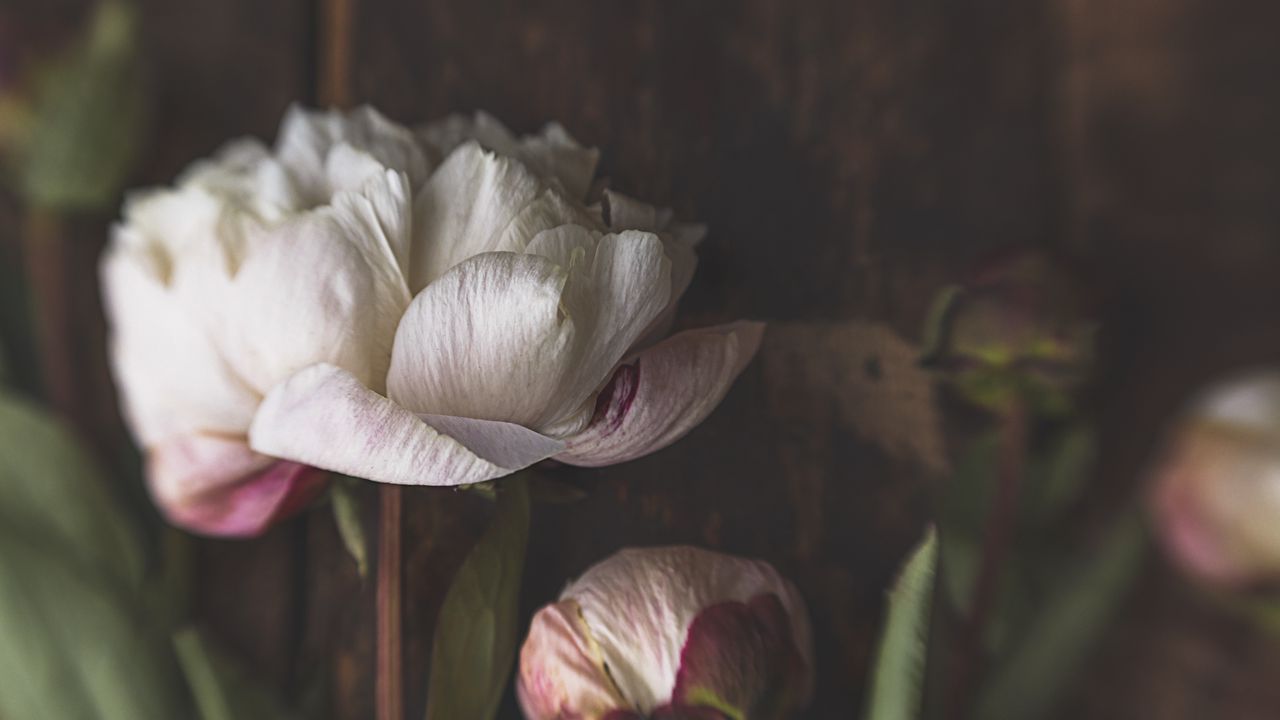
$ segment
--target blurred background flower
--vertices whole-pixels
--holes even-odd
[[[1221,381],[1202,393],[1172,426],[1166,447],[1153,468],[1152,510],[1160,536],[1172,559],[1196,578],[1210,583],[1237,586],[1280,579],[1280,372],[1256,371]]]

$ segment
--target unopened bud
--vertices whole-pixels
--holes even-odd
[[[1041,253],[1021,250],[988,264],[966,285],[949,289],[940,296],[927,332],[925,363],[944,372],[964,398],[977,405],[1000,412],[1019,401],[1038,411],[1053,414],[1070,408],[1070,395],[1084,379],[1091,363],[1094,324],[1083,310],[1083,302],[1070,276]]]

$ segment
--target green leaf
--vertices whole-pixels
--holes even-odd
[[[358,496],[356,484],[360,482],[351,478],[339,477],[332,484],[331,492],[332,508],[339,534],[348,553],[355,562],[361,579],[367,577],[368,567],[368,543],[363,521],[362,505]]]
[[[1140,566],[1146,547],[1146,535],[1140,519],[1127,515],[1111,530],[1102,547],[1090,552],[1073,567],[1059,573],[1059,579],[1030,626],[1019,634],[1014,646],[992,672],[979,701],[977,717],[986,720],[1037,718],[1047,714],[1105,626],[1105,622],[1128,590]]]
[[[0,639],[0,717],[27,719],[169,720],[188,716],[181,680],[174,671],[174,658],[143,580],[143,554],[139,538],[96,470],[69,433],[47,415],[12,395],[0,392]]]
[[[871,681],[870,697],[866,714],[867,720],[912,720],[917,717],[921,705],[927,655],[927,638],[931,615],[933,589],[937,566],[938,546],[936,531],[931,526],[904,566],[888,598],[888,613],[884,626]]]
[[[48,70],[38,85],[30,134],[20,146],[22,188],[28,201],[37,206],[61,211],[102,209],[115,204],[136,155],[144,110],[142,67],[137,50],[137,13],[131,5],[114,0],[101,2],[79,47]]]
[[[435,635],[428,692],[427,720],[491,720],[497,711],[515,655],[518,629],[518,600],[530,519],[530,505],[526,478],[517,476],[500,482],[497,491],[497,505],[492,524],[469,554],[455,577],[442,606]]]
[[[0,390],[0,527],[18,531],[52,548],[85,571],[108,576],[133,588],[141,584],[144,562],[140,538],[131,519],[121,512],[115,498],[108,492],[106,482],[71,434],[55,420],[28,402]]]
[[[187,716],[179,679],[174,674],[173,659],[162,636],[152,628],[143,606],[129,593],[67,561],[48,545],[25,538],[7,527],[0,531],[0,638],[0,717],[39,720],[168,720]]]
[[[266,688],[254,682],[225,656],[215,651],[196,628],[186,628],[174,634],[173,643],[181,667],[193,696],[201,720],[284,720],[294,716],[287,710],[283,701],[269,692]]]

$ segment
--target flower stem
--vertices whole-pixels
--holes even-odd
[[[980,567],[969,609],[969,615],[960,629],[948,705],[950,717],[959,720],[969,716],[974,694],[981,676],[983,634],[999,595],[1000,583],[1012,538],[1026,462],[1027,412],[1024,402],[1015,401],[1002,418],[1000,434],[1000,461],[997,492],[988,516],[983,541]]]
[[[321,57],[318,86],[320,103],[331,107],[346,108],[352,104],[351,71],[352,26],[353,22],[353,0],[322,0],[321,5],[320,49]]]
[[[402,544],[402,488],[395,485],[384,485],[380,491],[380,515],[377,590],[376,594],[377,616],[376,715],[378,720],[404,720],[402,679],[403,675],[401,639],[402,616],[401,612],[402,584],[401,550]]]

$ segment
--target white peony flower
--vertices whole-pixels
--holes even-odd
[[[813,669],[810,628],[803,601],[794,587],[767,564],[690,547],[626,549],[593,567],[563,591],[560,601],[544,608],[535,616],[520,656],[518,691],[524,714],[532,720],[621,720],[631,718],[684,718],[776,720],[792,717],[807,705],[811,692]]]
[[[251,535],[316,491],[322,468],[382,482],[451,486],[495,478],[549,457],[584,466],[619,462],[658,449],[678,438],[708,415],[757,348],[761,325],[742,323],[680,334],[656,344],[692,275],[701,227],[672,223],[669,213],[614,193],[586,205],[597,156],[554,124],[535,137],[516,138],[491,117],[453,118],[413,132],[364,107],[348,113],[289,110],[274,150],[244,139],[188,170],[174,187],[131,196],[102,265],[114,365],[130,426],[149,455],[149,486],[171,519],[196,531]]]
[[[444,158],[416,196],[408,277],[414,296],[397,329],[384,390],[336,363],[318,363],[280,384],[267,396],[250,429],[251,444],[262,453],[377,481],[413,485],[459,485],[496,478],[548,458],[575,465],[596,466],[625,461],[664,447],[685,434],[714,408],[757,349],[762,325],[741,323],[682,333],[655,344],[692,275],[701,227],[671,223],[670,213],[611,192],[600,205],[586,206],[586,192],[596,159],[554,124],[540,136],[517,141],[494,120],[481,115],[473,120],[452,119],[419,132],[432,152]]]

